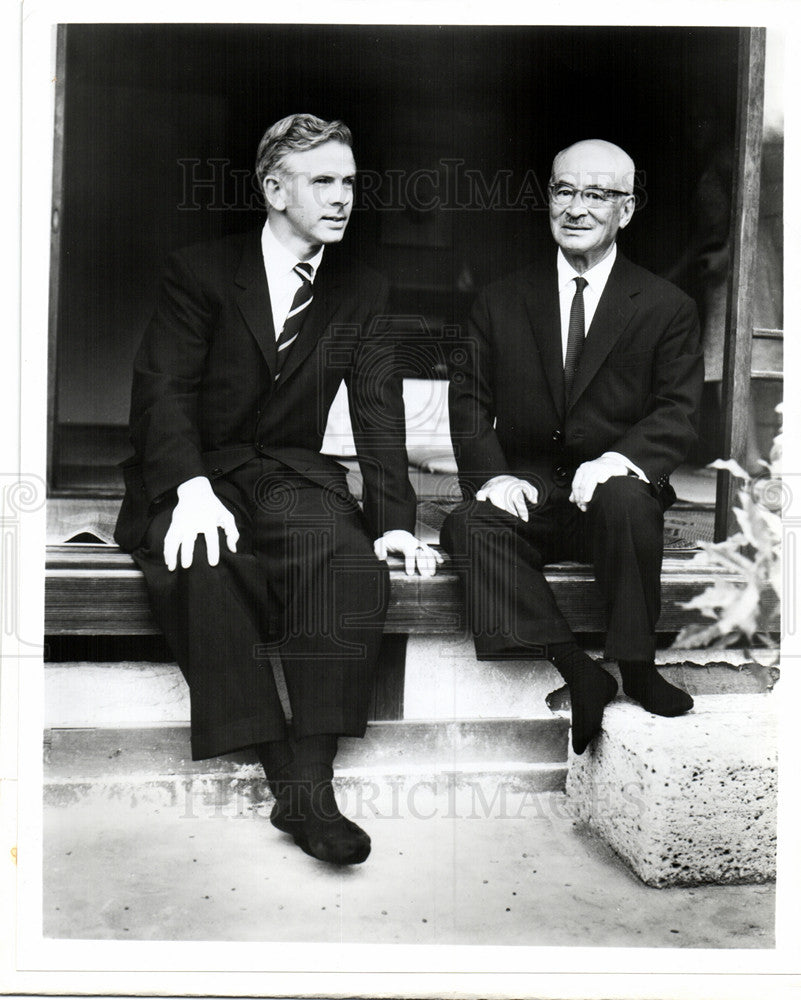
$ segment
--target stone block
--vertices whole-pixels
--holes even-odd
[[[653,886],[763,882],[776,877],[777,741],[774,695],[768,694],[700,695],[691,714],[670,720],[648,714],[632,702],[613,702],[605,711],[602,732],[581,757],[570,753],[566,792],[575,817],[606,841],[643,881]]]

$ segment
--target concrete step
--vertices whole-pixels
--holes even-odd
[[[397,697],[383,699],[385,706],[392,700],[392,713],[376,714],[374,718],[401,718],[406,720],[521,719],[551,718],[553,708],[567,708],[566,698],[554,696],[564,685],[560,676],[548,661],[476,661],[471,640],[458,637],[410,636],[399,663],[392,667],[392,685]],[[45,669],[45,725],[51,728],[113,728],[122,726],[175,725],[189,722],[189,693],[177,664],[136,661],[47,663]],[[779,673],[773,668],[762,668],[741,651],[727,649],[724,661],[720,650],[663,650],[656,657],[667,678],[694,694],[760,693],[770,689]]]
[[[569,700],[561,677],[551,663],[543,660],[500,661],[476,661],[471,639],[453,636],[426,636],[410,635],[406,647],[403,701],[405,718],[479,718],[488,716],[514,718],[541,718],[549,716],[554,709],[569,709]],[[695,695],[749,693],[757,694],[770,690],[778,677],[777,668],[760,666],[743,650],[698,650],[669,648],[657,651],[656,662],[668,680]],[[616,663],[604,663],[605,667],[620,681]],[[600,650],[589,649],[588,654],[600,661],[603,657]]]
[[[568,719],[559,714],[547,719],[517,719],[380,722],[369,723],[364,739],[341,738],[337,764],[342,770],[379,769],[389,774],[403,773],[413,767],[453,770],[472,768],[485,763],[512,762],[565,763],[567,756]],[[190,776],[214,773],[230,774],[243,764],[255,762],[256,756],[249,750],[200,761],[191,761],[188,726],[115,728],[55,728],[47,730],[45,742],[45,774],[55,779],[78,777],[94,778],[134,773],[176,774]]]
[[[371,722],[364,740],[342,739],[337,760],[337,776],[341,787],[372,788],[376,781],[440,782],[446,774],[461,782],[479,779],[535,792],[564,788],[570,707],[568,693],[551,665],[544,661],[477,663],[469,647],[412,638],[406,659],[405,719]],[[252,753],[244,752],[197,763],[190,760],[187,689],[175,665],[145,663],[49,664],[46,671],[47,725],[45,744],[45,775],[47,800],[59,805],[101,796],[174,804],[183,795],[220,809],[241,798],[258,802],[264,799],[264,776]],[[758,666],[741,653],[727,651],[728,662],[720,660],[718,651],[690,651],[691,659],[676,661],[677,651],[667,650],[658,656],[663,675],[695,695],[760,694],[771,690],[779,674],[775,668]],[[615,664],[605,664],[616,675]]]
[[[536,793],[564,789],[570,704],[566,689],[552,665],[546,661],[476,662],[470,641],[451,638],[410,637],[401,682],[399,719],[371,722],[364,740],[342,739],[337,760],[337,782],[363,796],[388,783],[482,782]],[[264,775],[252,752],[231,754],[208,761],[193,762],[190,756],[188,692],[176,665],[128,661],[112,663],[55,663],[46,665],[45,791],[47,802],[64,805],[108,797],[156,807],[187,801],[189,809],[238,809],[237,802],[262,803],[265,799]],[[696,695],[761,693],[772,689],[779,672],[750,662],[744,654],[727,650],[725,662],[717,651],[680,651],[666,650],[658,657],[664,676]]]
[[[467,720],[370,723],[364,739],[341,739],[335,776],[340,787],[361,787],[361,794],[388,783],[503,782],[516,789],[537,792],[563,790],[566,772],[568,720],[563,714],[546,719],[524,720]],[[245,751],[202,761],[191,761],[188,726],[153,726],[108,729],[94,728],[50,728],[45,733],[45,800],[54,805],[71,805],[102,797],[130,800],[131,804],[174,804],[184,798],[207,807],[228,808],[239,800],[260,801],[265,797],[264,774],[252,752]]]

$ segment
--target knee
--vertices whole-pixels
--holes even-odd
[[[488,501],[477,501],[473,500],[462,504],[447,516],[441,530],[440,544],[451,554],[463,554],[468,552],[476,538],[508,528],[510,516]]]
[[[179,552],[177,565],[173,571],[169,571],[164,563],[164,572],[162,576],[166,587],[173,592],[178,591],[194,594],[212,594],[230,589],[234,582],[241,578],[243,568],[242,563],[253,557],[240,551],[233,553],[227,548],[225,538],[220,531],[218,560],[214,565],[210,564],[204,536],[198,536],[195,540],[191,564],[185,568],[181,563],[181,553]]]
[[[649,484],[633,476],[613,476],[596,487],[590,507],[596,514],[602,516],[606,523],[620,525],[649,521],[661,515],[661,507]]]
[[[440,541],[443,547],[451,554],[459,553],[465,550],[466,526],[466,505],[461,505],[447,515],[440,531]]]
[[[593,498],[601,502],[618,503],[627,503],[632,498],[638,496],[647,485],[638,478],[630,475],[616,475],[597,485]]]

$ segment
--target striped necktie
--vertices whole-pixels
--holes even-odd
[[[565,399],[569,401],[572,388],[585,340],[585,322],[583,290],[588,283],[584,277],[576,277],[574,280],[576,284],[576,290],[571,305],[568,329],[568,335],[564,368],[564,379]]]
[[[276,342],[277,352],[277,361],[274,378],[278,380],[290,349],[299,334],[313,297],[312,279],[315,273],[312,265],[306,262],[300,262],[294,266],[293,270],[301,279],[301,284],[294,297],[282,331]]]

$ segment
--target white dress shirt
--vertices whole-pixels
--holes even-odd
[[[559,248],[557,255],[557,272],[560,308],[561,333],[563,364],[566,356],[571,305],[576,291],[575,278],[581,276],[588,282],[583,291],[585,326],[585,338],[591,324],[601,297],[616,259],[617,249],[615,243],[609,254],[599,262],[581,275],[572,267]],[[642,480],[649,482],[643,471],[621,453],[609,451],[604,453],[601,457],[620,460],[632,472]]]
[[[303,281],[293,270],[299,259],[277,239],[266,221],[262,232],[261,243],[264,266],[268,284],[276,341],[282,331],[296,292]],[[311,281],[314,281],[323,256],[324,247],[321,247],[318,253],[307,262],[313,267],[314,271]]]

